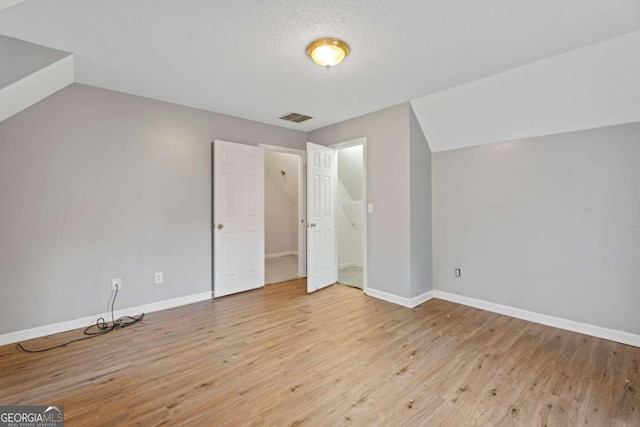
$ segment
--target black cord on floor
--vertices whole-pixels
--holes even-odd
[[[112,321],[110,326],[102,317],[97,320],[95,325],[91,325],[84,330],[85,337],[76,339],[54,346],[42,349],[34,350],[26,349],[21,343],[17,343],[17,347],[22,351],[28,353],[38,353],[47,351],[66,346],[66,345],[100,336],[108,333],[116,329],[124,328],[135,324],[143,320],[144,316],[144,313],[136,317],[124,316],[117,319],[114,318],[114,307],[118,292],[117,286],[115,292],[111,306],[111,313]]]

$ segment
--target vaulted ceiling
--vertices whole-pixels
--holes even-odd
[[[498,0],[405,0],[396,3],[385,0],[244,0],[240,1],[88,0],[0,0],[7,8],[0,10],[0,34],[75,53],[77,82],[296,129],[308,131],[403,102],[410,101],[590,45],[640,30],[640,2],[636,0],[536,0],[530,1]],[[351,53],[341,65],[328,70],[315,65],[304,53],[308,42],[323,36],[337,36],[350,43]],[[292,111],[315,117],[301,125],[278,120],[279,116]],[[422,125],[427,121],[416,111]]]

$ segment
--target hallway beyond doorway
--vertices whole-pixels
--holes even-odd
[[[298,278],[298,255],[287,255],[285,256],[271,257],[265,259],[265,284],[271,284],[278,283]]]
[[[362,267],[356,266],[349,266],[338,269],[338,283],[361,289],[363,288],[363,272]]]

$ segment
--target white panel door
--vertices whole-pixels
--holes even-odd
[[[337,249],[335,207],[337,180],[336,154],[334,149],[307,142],[307,292],[312,292],[337,282]]]
[[[213,217],[214,253],[214,298],[261,287],[264,285],[264,152],[262,148],[217,140],[214,143],[214,213]]]

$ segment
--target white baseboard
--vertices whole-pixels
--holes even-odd
[[[96,320],[101,317],[108,321],[111,321],[111,312],[58,323],[0,335],[0,346],[68,331],[89,326],[95,324]],[[114,311],[114,315],[116,319],[123,316],[135,316],[140,314],[153,312],[207,300],[212,298],[212,293],[209,291],[201,293],[146,304],[140,306],[127,308]]]
[[[369,287],[365,292],[367,295],[389,302],[410,308],[413,308],[433,298],[433,291],[428,291],[422,294],[415,297],[411,298],[402,297],[379,290],[373,289]]]
[[[265,258],[272,258],[285,256],[294,255],[298,256],[298,252],[296,251],[286,251],[284,252],[275,253],[267,254],[266,253]]]
[[[410,303],[409,307],[413,308],[418,306],[429,300],[433,299],[434,295],[433,290],[429,290],[431,291],[424,292],[423,294],[417,296],[410,299]]]
[[[505,315],[541,324],[613,341],[637,347],[640,347],[640,335],[579,322],[537,313],[525,310],[468,297],[436,290],[433,291],[435,298],[473,307],[488,311]]]
[[[341,269],[351,267],[356,267],[363,268],[363,267],[361,263],[343,263],[345,264],[340,264],[338,265],[338,269]]]

